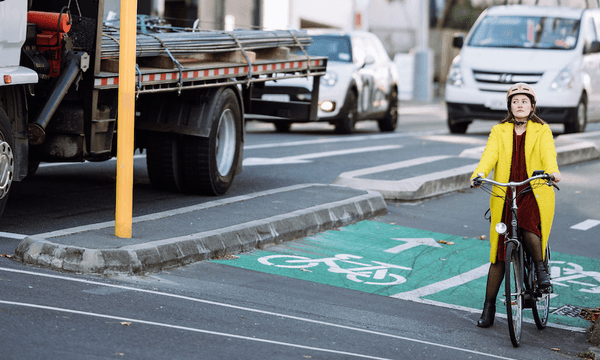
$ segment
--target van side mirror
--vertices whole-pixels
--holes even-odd
[[[598,41],[592,41],[591,43],[587,44],[586,45],[584,49],[584,54],[587,54],[596,53],[600,52],[600,42]]]
[[[370,65],[374,63],[375,63],[375,59],[372,55],[368,54],[370,55],[366,55],[364,62],[362,66],[363,67],[368,66],[366,65]]]
[[[453,47],[458,48],[462,48],[464,44],[464,35],[460,34],[462,35],[455,35],[453,39]]]

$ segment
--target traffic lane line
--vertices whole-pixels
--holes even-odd
[[[127,322],[133,324],[140,324],[156,326],[170,329],[194,332],[223,337],[282,346],[315,351],[368,359],[386,360],[389,358],[384,358],[355,353],[309,346],[278,341],[234,334],[207,330],[177,325],[144,320],[111,315],[75,310],[35,304],[0,300],[0,304],[10,305],[52,311],[84,316],[115,320],[121,322]]]
[[[0,232],[0,238],[8,238],[13,239],[22,240],[28,236],[30,235],[19,234],[6,232]]]
[[[577,224],[570,227],[572,229],[586,231],[600,224],[600,220],[589,219]]]
[[[290,315],[224,303],[180,295],[161,292],[157,291],[130,287],[122,285],[110,284],[59,275],[39,273],[26,270],[6,268],[0,267],[0,271],[36,276],[93,285],[149,294],[190,301],[199,303],[244,311],[298,321],[342,329],[401,340],[414,343],[442,348],[470,354],[474,354],[492,358],[501,359],[514,360],[511,358],[500,356],[438,343],[391,334],[322,321]],[[127,318],[118,317],[118,318],[129,322]],[[131,321],[142,321],[144,320],[131,319]],[[83,314],[89,314],[86,312],[81,312]]]

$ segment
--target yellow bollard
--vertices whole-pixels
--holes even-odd
[[[117,127],[117,168],[116,191],[116,210],[115,235],[122,238],[131,238],[132,234],[133,181],[134,132],[135,100],[135,67],[137,0],[121,0],[120,33],[119,66],[119,81]]]

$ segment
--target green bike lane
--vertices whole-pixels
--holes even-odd
[[[433,232],[370,221],[364,221],[359,223],[298,240],[240,254],[238,258],[231,260],[212,260],[217,263],[365,292],[407,300],[479,313],[483,303],[488,268],[489,250],[488,241]],[[600,302],[600,272],[593,271],[600,268],[600,260],[553,252],[551,256],[551,275],[554,286],[550,307],[549,325],[576,330],[587,329],[592,324],[579,315],[580,308],[596,308]],[[504,288],[503,284],[497,301],[497,312],[501,314],[507,313],[502,303]],[[531,309],[524,309],[524,316],[532,320]]]

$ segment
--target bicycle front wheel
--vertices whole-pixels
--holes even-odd
[[[507,244],[506,251],[505,274],[505,289],[507,316],[510,337],[513,346],[517,348],[520,344],[522,325],[523,301],[523,285],[522,268],[518,249],[513,242]]]
[[[551,292],[543,291],[538,298],[537,293],[536,295],[535,304],[532,309],[533,317],[537,327],[541,330],[545,328],[547,324],[549,314],[550,300],[550,296]],[[550,251],[549,246],[546,249],[545,264],[547,268],[550,261]]]

